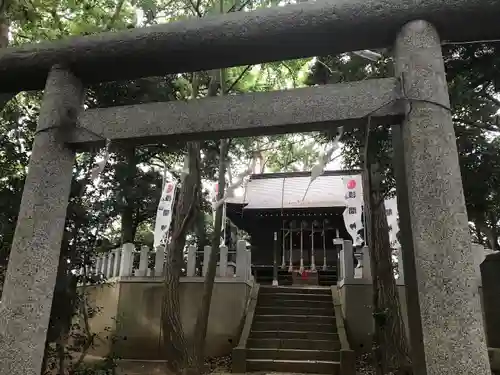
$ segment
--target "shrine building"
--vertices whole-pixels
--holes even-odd
[[[338,255],[344,240],[352,240],[355,245],[361,245],[363,236],[361,172],[357,170],[327,171],[311,182],[311,172],[264,173],[251,175],[245,187],[243,196],[227,199],[226,204],[226,216],[239,229],[247,233],[251,249],[252,273],[259,284],[269,284],[290,285],[294,284],[335,285],[337,281]]]

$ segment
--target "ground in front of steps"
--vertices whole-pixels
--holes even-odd
[[[164,375],[164,361],[134,361],[120,360],[118,363],[117,375]],[[215,375],[231,375],[231,361],[229,356],[209,359],[206,364],[209,370],[206,374]],[[356,371],[356,375],[375,375],[375,371],[371,365],[368,356],[363,356],[358,358],[357,357]],[[293,375],[288,373],[258,372],[250,374],[259,375]]]

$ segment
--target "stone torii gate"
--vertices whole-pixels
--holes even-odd
[[[39,375],[41,367],[72,174],[75,151],[102,145],[109,138],[116,146],[133,142],[138,145],[159,142],[333,129],[338,126],[366,126],[367,118],[378,124],[393,125],[397,134],[396,145],[399,204],[404,238],[404,262],[410,320],[410,334],[416,373],[422,375],[490,374],[487,352],[477,289],[474,285],[474,264],[441,49],[442,42],[470,42],[500,38],[500,0],[323,0],[245,13],[241,12],[177,22],[158,26],[6,49],[0,52],[0,92],[8,93],[46,88],[34,143],[0,307],[0,374],[21,375]],[[262,93],[178,102],[148,104],[84,111],[82,106],[84,86],[90,83],[210,69],[383,47],[394,46],[395,77],[279,92]]]

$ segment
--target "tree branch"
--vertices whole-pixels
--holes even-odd
[[[496,99],[494,96],[487,92],[483,90],[483,93],[482,91],[481,95],[483,98],[488,100],[492,102],[496,105],[500,107],[500,100]]]
[[[456,119],[455,121],[463,124],[466,125],[472,126],[480,129],[495,132],[499,132],[500,130],[499,126],[497,124],[485,123],[477,122],[465,119]]]
[[[124,3],[125,0],[119,0],[115,8],[115,10],[109,22],[106,27],[107,30],[111,30],[114,26],[120,14],[123,7]]]
[[[251,67],[251,65],[248,65],[240,74],[237,78],[231,85],[226,91],[225,89],[225,94],[229,93],[238,83],[243,77]]]
[[[252,0],[246,0],[238,9],[237,6],[239,4],[234,4],[228,11],[227,13],[238,11],[242,11],[247,5],[251,3]]]
[[[54,7],[50,12],[59,30],[63,35],[64,33],[64,27],[60,18],[58,14],[57,13],[56,7]]]
[[[294,88],[296,87],[296,80],[295,73],[291,67],[285,62],[281,62],[281,63],[289,72],[292,78],[293,82]]]
[[[199,18],[204,17],[199,9],[200,4],[200,0],[198,0],[196,4],[192,1],[194,0],[189,0],[191,6],[194,11]]]

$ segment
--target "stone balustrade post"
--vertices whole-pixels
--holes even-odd
[[[96,256],[95,265],[95,271],[96,275],[100,276],[102,273],[102,261],[103,261],[101,256],[99,255]]]
[[[114,258],[113,256],[113,252],[108,252],[107,257],[107,266],[106,275],[106,279],[113,277],[113,262]]]
[[[189,246],[188,249],[187,267],[186,272],[186,276],[189,277],[193,277],[195,276],[196,266],[196,256],[197,248],[194,246]]]
[[[353,246],[352,241],[346,240],[343,243],[343,247],[341,252],[343,256],[343,260],[341,257],[341,264],[343,264],[343,275],[344,283],[348,283],[354,281],[354,265],[353,256],[354,258],[353,250]]]
[[[247,264],[246,268],[247,272],[246,280],[253,281],[252,268],[251,254],[251,250],[249,249],[246,250],[247,258]]]
[[[344,257],[345,259],[344,251],[342,248],[339,252],[339,263],[338,276],[338,280],[339,282],[344,280],[345,278],[345,266]]]
[[[156,246],[155,263],[154,275],[157,276],[161,276],[163,275],[163,271],[165,258],[165,246],[159,246],[157,248]]]
[[[221,245],[220,248],[219,270],[219,276],[222,277],[226,277],[227,275],[228,252],[228,247],[224,245]]]
[[[122,253],[120,271],[120,276],[131,276],[132,274],[133,256],[134,249],[134,245],[131,243],[127,243],[122,246]]]
[[[114,260],[113,273],[112,277],[119,277],[121,260],[121,248],[117,248],[113,250]]]
[[[479,244],[473,243],[471,245],[471,249],[473,253],[474,257],[475,276],[478,287],[482,285],[482,282],[480,268],[481,263],[484,261],[486,253],[484,246]]]
[[[371,284],[373,281],[372,275],[371,268],[370,252],[368,246],[364,246],[362,249],[362,279]]]
[[[149,247],[145,245],[141,247],[139,264],[139,268],[137,272],[137,276],[141,276],[143,277],[147,275],[149,252]]]
[[[96,266],[96,259],[94,258],[91,263],[89,267],[89,275],[93,276],[98,275],[98,272]]]
[[[202,275],[205,276],[208,270],[208,268],[209,260],[212,248],[208,245],[207,244],[204,248],[204,252],[203,267],[203,271]]]
[[[236,247],[236,276],[241,278],[246,279],[248,275],[248,259],[249,257],[247,253],[246,245],[246,241],[242,240],[238,240]]]
[[[88,284],[88,279],[90,278],[91,274],[91,266],[89,265],[85,265],[84,269],[86,278],[85,277],[84,284]]]
[[[104,279],[106,278],[106,274],[108,267],[108,259],[105,253],[100,255],[101,259],[101,264],[100,273]]]

